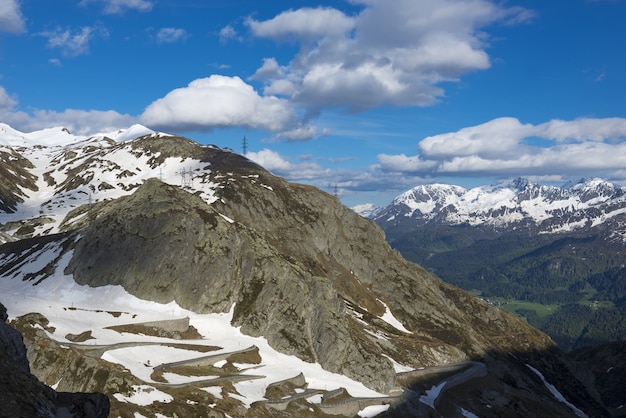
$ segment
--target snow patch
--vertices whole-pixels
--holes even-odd
[[[377,300],[383,304],[386,310],[384,314],[380,318],[387,323],[400,331],[408,334],[412,334],[412,332],[406,329],[402,323],[394,316],[387,305],[383,301]]]
[[[117,393],[113,395],[118,401],[126,403],[131,403],[142,406],[152,405],[155,402],[168,403],[174,400],[172,396],[157,389],[152,386],[146,385],[132,385],[133,392],[130,396]]]
[[[557,390],[555,386],[546,381],[546,380],[542,373],[533,367],[529,364],[525,365],[536,374],[541,379],[544,384],[557,400],[569,407],[578,417],[584,418],[588,418],[586,414],[565,399],[563,395]]]

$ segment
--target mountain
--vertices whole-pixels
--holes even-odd
[[[343,206],[336,198],[311,186],[289,183],[239,155],[212,145],[202,146],[186,138],[150,131],[142,127],[89,137],[75,137],[61,128],[24,135],[5,126],[0,141],[3,161],[0,221],[5,243],[0,246],[0,295],[14,326],[24,335],[32,371],[42,382],[62,390],[106,393],[111,400],[111,416],[305,416],[485,416],[609,416],[588,372],[577,367],[547,336],[516,317],[442,281],[392,250],[379,227]]]
[[[561,187],[539,185],[522,178],[506,183],[469,189],[447,185],[419,186],[402,194],[375,217],[375,222],[385,231],[388,241],[408,259],[420,264],[446,281],[476,293],[516,313],[546,332],[566,350],[626,338],[626,273],[623,256],[626,246],[626,188],[600,179],[588,179]]]
[[[614,238],[624,237],[624,219],[626,215],[626,188],[598,179],[581,180],[579,183],[562,187],[539,185],[522,178],[493,186],[482,186],[468,190],[458,186],[439,184],[418,186],[400,195],[387,207],[375,215],[377,223],[391,226],[436,223],[450,225],[468,225],[496,229],[515,229],[524,228],[535,233],[556,233],[598,226],[604,224],[615,224],[619,226],[615,232]]]
[[[366,218],[372,218],[379,212],[384,208],[382,208],[370,203],[365,203],[367,204],[362,204],[354,206],[351,209],[356,213]]]

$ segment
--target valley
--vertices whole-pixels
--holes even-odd
[[[497,186],[487,186],[468,191],[448,186],[429,186],[431,190],[421,186],[403,195],[376,216],[376,221],[385,231],[389,242],[407,258],[425,267],[445,280],[523,318],[549,335],[565,350],[626,339],[626,271],[624,267],[626,249],[623,234],[626,225],[624,189],[596,178],[565,187],[542,186],[520,179],[513,182]]]

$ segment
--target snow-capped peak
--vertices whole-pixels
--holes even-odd
[[[386,208],[376,216],[378,222],[399,222],[410,219],[419,223],[426,223],[435,221],[451,225],[461,224],[494,226],[498,228],[523,224],[538,227],[540,232],[554,232],[573,229],[588,225],[597,225],[620,216],[626,215],[626,189],[605,180],[596,178],[584,180],[576,184],[559,187],[536,184],[523,177],[496,185],[476,187],[468,190],[455,186],[438,184],[418,186],[400,195]]]
[[[136,124],[126,129],[120,129],[112,132],[100,133],[89,137],[73,134],[67,129],[63,127],[57,127],[44,129],[27,133],[21,132],[4,123],[0,123],[0,145],[16,147],[46,146],[50,147],[71,145],[89,138],[109,138],[117,142],[126,142],[147,135],[170,136],[169,134],[158,133],[140,124]]]
[[[103,135],[116,141],[117,142],[124,142],[135,139],[142,136],[155,134],[156,132],[140,124],[136,124],[127,129],[123,129]]]
[[[17,130],[4,123],[0,123],[0,145],[13,146],[19,147],[22,146],[32,146],[36,145],[51,146],[67,145],[85,139],[84,137],[72,135],[66,128],[60,127],[49,128],[28,133],[24,133]]]

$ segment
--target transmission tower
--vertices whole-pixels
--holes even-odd
[[[248,148],[246,136],[245,138],[245,134],[242,141],[243,156],[246,156]]]
[[[183,168],[177,173],[182,176],[181,177],[181,187],[193,187],[193,173],[191,169],[187,170]]]

